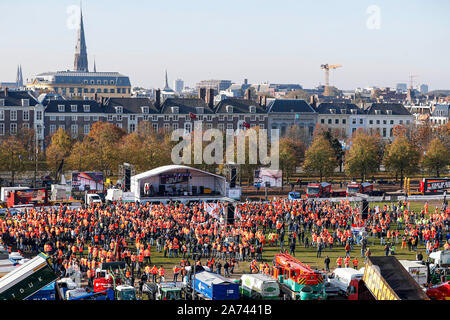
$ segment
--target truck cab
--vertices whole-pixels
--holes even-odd
[[[328,282],[333,286],[337,288],[342,294],[347,294],[350,283],[355,279],[362,279],[363,275],[363,272],[350,268],[338,268],[336,269],[335,269],[332,275],[328,278]]]
[[[295,191],[288,193],[288,200],[295,201],[301,199],[301,195],[300,192]]]
[[[361,183],[354,182],[350,182],[347,186],[346,193],[347,196],[356,196],[358,193],[363,194],[371,194],[373,191],[373,184],[367,182]]]
[[[369,290],[366,286],[364,282],[361,278],[357,278],[350,281],[350,283],[347,289],[347,296],[348,300],[376,300]]]
[[[181,300],[182,298],[182,289],[173,282],[165,282],[167,283],[162,283],[158,284],[156,294],[156,300]]]
[[[102,202],[101,198],[98,194],[92,193],[86,193],[85,198],[85,203],[86,205],[97,204],[102,204]]]
[[[134,287],[127,285],[120,285],[115,288],[117,301],[118,300],[137,300],[136,295],[136,290]]]
[[[330,195],[331,191],[331,184],[327,183],[328,182],[325,182],[321,183],[310,183],[307,185],[306,194],[308,198],[314,198],[327,197]]]

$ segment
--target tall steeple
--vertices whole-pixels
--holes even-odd
[[[80,4],[80,25],[78,31],[78,38],[76,47],[75,51],[74,68],[75,71],[89,72],[88,67],[87,50],[85,40],[84,28],[83,23],[83,18],[81,6]]]
[[[96,73],[97,72],[96,67],[96,63],[95,58],[94,56],[94,61],[93,72]]]
[[[23,86],[23,79],[21,65],[18,65],[16,81],[16,84],[17,88],[22,88]]]
[[[170,90],[171,88],[169,87],[168,80],[168,75],[167,70],[166,68],[165,75],[165,85],[164,90]]]

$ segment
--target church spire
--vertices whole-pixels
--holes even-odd
[[[18,65],[16,81],[16,87],[18,88],[22,88],[23,86],[23,79],[21,65]]]
[[[164,90],[170,89],[168,82],[168,75],[167,70],[166,68],[165,75],[165,86]]]
[[[95,57],[94,55],[94,61],[93,72],[96,73],[97,72],[96,68],[96,64]]]
[[[78,38],[76,47],[75,51],[74,70],[76,71],[89,72],[88,67],[87,50],[85,40],[85,39],[82,10],[80,4],[80,23],[78,31]]]

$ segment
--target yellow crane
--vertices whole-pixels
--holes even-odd
[[[340,68],[343,66],[341,65],[336,65],[322,64],[320,68],[325,70],[325,85],[324,96],[329,96],[330,92],[329,91],[329,70],[331,69],[335,69]]]

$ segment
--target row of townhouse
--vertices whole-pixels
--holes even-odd
[[[350,137],[359,127],[373,133],[378,132],[383,139],[392,139],[392,129],[399,124],[409,125],[414,123],[414,117],[400,104],[373,104],[365,110],[353,104],[335,103],[323,103],[315,107],[302,100],[276,99],[261,99],[257,102],[249,98],[230,98],[214,103],[214,90],[200,89],[198,98],[168,98],[162,101],[160,91],[156,89],[156,97],[153,101],[148,98],[103,98],[95,100],[69,100],[59,99],[37,100],[30,92],[6,90],[0,92],[0,136],[17,134],[21,127],[33,128],[37,130],[39,143],[44,147],[44,143],[59,128],[63,128],[74,138],[80,138],[89,133],[92,125],[99,121],[109,122],[130,132],[135,132],[140,124],[146,123],[156,130],[164,129],[169,130],[182,129],[191,132],[196,122],[201,122],[204,129],[217,128],[221,130],[236,130],[254,127],[270,129],[279,129],[282,136],[293,125],[300,127],[304,132],[304,140],[308,145],[312,140],[314,129],[317,124],[330,128],[334,133],[343,138]]]

